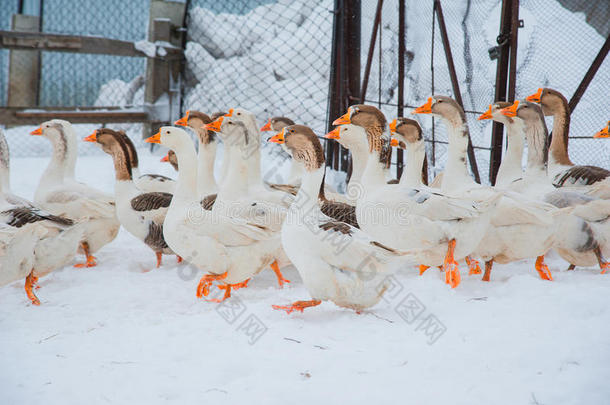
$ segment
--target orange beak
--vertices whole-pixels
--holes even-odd
[[[232,117],[233,115],[234,110],[235,109],[231,108],[228,113],[223,116],[229,117]]]
[[[399,141],[395,138],[391,138],[391,146],[396,147],[398,147],[399,143]]]
[[[490,103],[488,110],[478,117],[477,120],[488,120],[493,118],[492,113],[492,106]]]
[[[271,123],[271,119],[269,119],[267,123],[262,127],[260,129],[261,132],[267,131],[271,131],[272,130]]]
[[[97,140],[96,135],[96,131],[94,131],[94,132],[85,138],[84,137],[83,141],[88,142],[96,142]]]
[[[267,140],[270,142],[276,143],[280,144],[283,144],[284,142],[284,129],[281,130],[281,131],[272,137]]]
[[[432,113],[432,97],[429,97],[426,103],[412,111],[412,114],[428,114]]]
[[[210,131],[219,132],[220,132],[224,116],[220,116],[222,117],[219,117],[214,121],[205,125],[204,128]],[[231,109],[229,114],[232,114],[233,109]],[[228,115],[226,116],[230,116],[232,115]]]
[[[42,135],[42,126],[41,126],[36,129],[30,132],[30,135]]]
[[[338,127],[336,128],[324,135],[325,138],[330,139],[340,139],[340,127]]]
[[[160,132],[157,132],[157,133],[150,137],[146,139],[145,138],[145,142],[150,143],[155,143],[160,144],[161,142],[161,136]]]
[[[165,156],[161,158],[160,162],[169,162],[169,154],[166,154]]]
[[[541,88],[539,88],[537,92],[527,97],[526,96],[526,101],[541,103],[541,97],[543,89]]]
[[[190,111],[191,110],[187,110],[185,116],[174,122],[174,125],[183,126],[187,126],[188,119]]]
[[[512,105],[501,110],[501,113],[506,116],[513,117],[515,117],[517,114],[517,110],[519,103],[519,102],[517,99]]]
[[[391,132],[396,132],[397,124],[397,119],[395,119],[389,124],[389,128]],[[391,145],[394,146],[396,145]]]
[[[348,112],[343,115],[335,120],[334,120],[332,124],[334,125],[338,125],[351,124],[350,113],[351,113],[351,109],[348,109]]]
[[[607,126],[603,129],[596,133],[593,137],[594,138],[610,138],[609,130],[610,122],[609,122]]]

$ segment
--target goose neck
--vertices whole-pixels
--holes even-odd
[[[403,173],[400,180],[400,184],[412,187],[418,187],[422,185],[422,169],[425,156],[425,145],[423,140],[412,144],[408,144],[407,149],[407,162],[406,169]]]
[[[197,198],[196,192],[197,186],[197,158],[194,146],[189,138],[181,142],[174,148],[180,169],[178,172],[178,180],[174,195],[177,197],[172,200],[193,200]]]
[[[198,185],[197,190],[201,196],[210,194],[216,191],[217,188],[214,176],[214,165],[216,154],[217,143],[213,140],[207,143],[203,143],[200,139],[199,144],[197,176],[198,176]]]
[[[507,149],[499,167],[496,182],[496,186],[505,187],[522,176],[522,168],[521,164],[524,147],[524,136],[522,128],[518,128],[515,124],[505,124],[505,128],[507,129]]]
[[[320,168],[313,170],[306,170],[303,175],[302,178],[301,186],[293,203],[293,207],[297,208],[300,212],[315,212],[315,209],[318,208],[318,202],[323,181],[324,181],[325,167],[323,164]]]
[[[469,137],[468,125],[464,122],[457,122],[445,120],[448,131],[448,157],[443,179],[442,186],[443,191],[449,191],[461,188],[465,185],[473,185],[475,184],[468,171],[467,166],[467,149]]]
[[[573,164],[569,157],[568,148],[570,117],[568,107],[562,103],[560,107],[556,109],[553,115],[553,130],[550,148],[553,163],[560,165],[573,165]]]

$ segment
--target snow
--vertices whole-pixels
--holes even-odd
[[[253,279],[248,288],[238,290],[230,301],[221,305],[198,300],[194,293],[201,273],[166,256],[162,268],[154,270],[154,254],[122,229],[117,239],[97,253],[99,266],[91,269],[66,268],[42,279],[37,293],[43,304],[36,308],[29,304],[20,281],[0,289],[0,404],[147,403],[195,403],[242,404],[264,399],[264,403],[370,403],[372,397],[378,403],[527,404],[604,404],[609,397],[608,372],[610,317],[608,298],[610,277],[593,268],[565,271],[567,265],[551,255],[549,262],[555,281],[540,281],[530,261],[495,266],[490,284],[481,282],[479,276],[468,276],[466,267],[462,265],[463,282],[455,291],[448,288],[435,268],[418,277],[416,268],[399,269],[393,279],[395,285],[380,304],[360,315],[327,302],[302,314],[287,315],[270,307],[309,297],[294,268],[283,271],[292,282],[282,290],[278,289],[272,271],[265,271]],[[76,176],[105,191],[113,191],[112,161],[107,155],[79,156]],[[13,158],[12,183],[16,192],[30,199],[48,158]],[[176,177],[171,167],[141,148],[141,173],[158,173]]]
[[[152,58],[156,57],[156,45],[153,43],[145,40],[141,40],[136,42],[135,43],[135,48],[140,51],[147,55],[147,57]]]

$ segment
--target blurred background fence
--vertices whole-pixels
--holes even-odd
[[[492,124],[475,120],[495,98],[523,98],[544,86],[558,89],[570,100],[610,36],[610,2],[603,0],[585,2],[578,0],[468,0],[462,1],[360,0],[193,0],[173,1],[151,0],[0,0],[0,31],[12,30],[15,14],[34,16],[34,23],[23,16],[31,31],[118,40],[133,50],[120,55],[110,47],[107,54],[57,51],[39,47],[29,51],[9,49],[0,41],[0,118],[21,116],[5,125],[32,124],[45,120],[31,108],[43,108],[56,114],[86,110],[79,122],[110,125],[128,130],[135,139],[161,124],[171,122],[189,108],[212,112],[239,106],[254,112],[261,123],[271,116],[281,115],[311,126],[318,135],[323,135],[334,118],[360,100],[380,106],[389,119],[407,114],[433,94],[460,95],[467,114],[472,142],[471,166],[484,182],[492,178],[503,148],[502,136],[491,131]],[[610,159],[590,137],[608,120],[610,85],[610,59],[604,58],[572,113],[571,154],[575,162],[610,167]],[[418,117],[424,129],[431,177],[444,166],[447,150],[445,126],[426,116]],[[9,86],[9,55],[12,51],[37,55],[36,80],[21,86]],[[335,141],[325,141],[329,166],[345,172],[349,169],[349,156]],[[519,10],[513,22],[520,23],[515,58],[516,76],[509,66],[510,40],[516,30],[501,17],[507,6]],[[34,152],[24,140],[9,140],[14,155],[25,156]],[[499,61],[505,68],[502,92],[496,87]],[[392,158],[398,175],[404,162],[400,152]],[[490,59],[489,49],[499,45],[499,59]],[[24,59],[28,65],[10,67],[24,71],[31,69],[32,59]],[[441,21],[447,35],[443,39]],[[175,50],[173,59],[165,55]]]

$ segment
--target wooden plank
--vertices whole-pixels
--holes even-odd
[[[134,42],[98,37],[66,35],[60,34],[38,33],[19,31],[4,31],[0,30],[0,48],[28,50],[36,50],[77,53],[94,54],[100,54],[131,57],[148,57],[145,53],[137,49]],[[152,59],[171,60],[183,60],[183,50],[175,46],[163,46],[167,54],[162,57],[157,55]]]
[[[149,117],[147,112],[139,110],[102,111],[96,110],[89,111],[83,110],[68,110],[64,109],[48,110],[33,110],[11,107],[9,108],[0,108],[0,123],[4,125],[36,125],[48,120],[55,119],[62,119],[70,121],[72,123],[138,123],[148,121]]]
[[[40,52],[36,51],[12,49],[9,54],[9,70],[7,106],[35,106],[37,103],[39,83]],[[40,19],[36,16],[17,14],[12,15],[12,30],[29,31],[35,32],[39,31]]]

